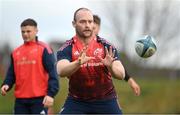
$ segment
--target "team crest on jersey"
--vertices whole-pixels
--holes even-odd
[[[104,55],[103,54],[103,49],[101,48],[97,48],[94,52],[94,56],[97,57]]]

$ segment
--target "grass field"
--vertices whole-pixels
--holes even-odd
[[[163,114],[168,113],[168,114],[173,113],[180,113],[180,92],[178,88],[180,87],[180,80],[176,80],[160,79],[156,80],[146,79],[140,79],[136,78],[136,80],[139,84],[141,87],[141,95],[139,96],[135,96],[132,91],[128,84],[124,81],[114,80],[114,84],[119,98],[119,102],[121,105],[124,114],[125,113],[159,113]],[[60,80],[60,82],[61,88],[59,93],[58,94],[55,99],[55,103],[53,107],[55,113],[58,113],[63,105],[67,95],[68,89],[68,83],[66,78],[64,78]],[[13,90],[11,90],[6,97],[4,97],[0,96],[0,113],[12,113],[14,104]],[[1,78],[0,82],[2,82]]]

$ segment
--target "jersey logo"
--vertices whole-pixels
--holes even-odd
[[[36,60],[29,60],[25,57],[20,58],[22,59],[17,60],[17,65],[27,65],[28,63],[28,65],[32,64],[36,64]]]
[[[94,56],[97,57],[101,57],[103,54],[103,49],[101,48],[97,48],[94,52]]]
[[[79,56],[79,52],[77,51],[75,51],[74,54],[74,56]]]

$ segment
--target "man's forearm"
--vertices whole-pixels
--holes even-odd
[[[122,65],[122,64],[117,61],[114,61],[112,66],[113,67],[109,68],[109,70],[114,77],[120,80],[124,79],[125,74],[124,69]]]
[[[67,63],[68,62],[58,62],[57,67],[58,75],[59,73],[60,77],[69,77],[80,68],[80,64],[78,60],[75,60],[75,61]]]

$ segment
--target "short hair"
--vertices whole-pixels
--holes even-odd
[[[76,16],[78,12],[78,11],[83,10],[91,11],[87,8],[82,7],[78,9],[74,12],[74,15],[73,20],[76,21]]]
[[[35,20],[30,18],[27,19],[26,19],[21,23],[21,27],[26,26],[33,26],[37,27],[37,24]]]
[[[101,20],[99,16],[97,15],[93,15],[94,21],[96,24],[100,25],[101,24]]]

